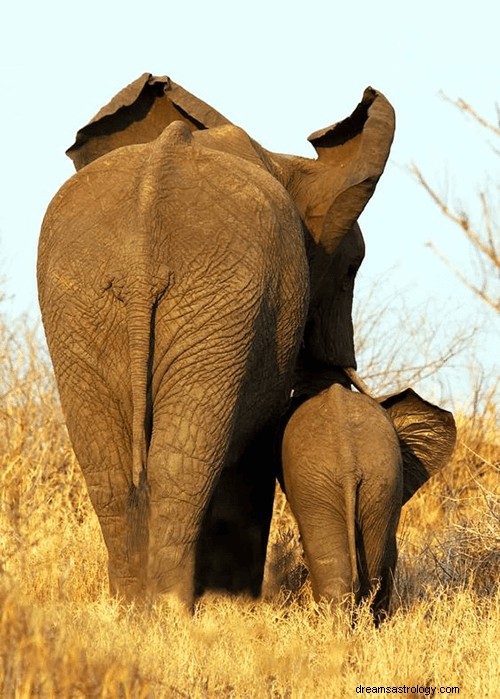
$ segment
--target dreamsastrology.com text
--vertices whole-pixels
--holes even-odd
[[[370,694],[405,694],[416,695],[433,696],[437,694],[460,694],[460,687],[452,686],[423,686],[419,685],[409,686],[405,685],[399,686],[381,686],[371,685],[367,686],[359,685],[356,688],[356,693],[361,694],[365,693]]]

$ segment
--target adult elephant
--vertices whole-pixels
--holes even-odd
[[[455,446],[456,430],[452,414],[426,401],[410,388],[380,401],[334,384],[328,389],[306,401],[294,412],[284,431],[282,454],[284,490],[298,524],[310,572],[314,596],[340,604],[352,593],[357,601],[374,593],[372,608],[377,622],[385,615],[389,608],[397,557],[396,531],[402,506],[417,490],[449,460]]]
[[[317,391],[344,366],[355,366],[350,309],[355,272],[363,256],[363,241],[356,222],[383,170],[393,137],[394,114],[386,98],[369,87],[351,117],[309,138],[318,152],[318,160],[269,153],[216,112],[168,80],[145,75],[123,91],[82,131],[69,154],[81,170],[60,189],[47,209],[40,238],[38,272],[40,307],[67,425],[108,548],[111,591],[131,600],[149,593],[172,592],[189,604],[206,586],[260,593],[274,489],[272,431],[287,406],[292,387],[307,394]]]

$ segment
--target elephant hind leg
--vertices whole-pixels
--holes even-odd
[[[97,515],[108,554],[109,585],[111,594],[130,600],[140,597],[143,591],[147,549],[147,495],[143,483],[139,489],[134,489],[131,480],[132,455],[130,437],[126,429],[122,415],[122,408],[104,385],[98,385],[96,375],[88,378],[88,385],[94,386],[92,395],[78,390],[71,391],[69,399],[65,398],[65,391],[61,392],[61,400],[74,450],[85,479],[91,501]]]
[[[389,611],[392,595],[397,557],[397,549],[396,538],[394,535],[387,544],[386,555],[386,559],[380,572],[380,579],[378,588],[372,603],[372,609],[374,616],[375,622],[378,626],[386,617]]]
[[[352,598],[357,599],[358,593],[358,584],[357,575],[353,574],[349,549],[348,533],[344,519],[337,513],[330,513],[327,518],[323,516],[316,521],[299,521],[299,527],[303,541],[313,589],[313,594],[316,601],[323,599],[339,604],[349,602]]]
[[[372,609],[376,621],[380,620],[388,613],[390,604],[397,557],[396,532],[400,507],[395,505],[398,501],[396,496],[392,497],[388,492],[388,497],[379,503],[378,507],[362,508],[360,515],[360,535],[358,543],[358,550],[361,560],[362,597],[368,596],[375,590],[372,605]]]
[[[149,494],[148,584],[151,595],[166,594],[177,599],[188,609],[192,609],[195,593],[195,571],[196,551],[203,524],[203,519],[220,475],[230,439],[236,389],[228,382],[224,402],[219,399],[218,387],[200,378],[195,382],[194,368],[189,376],[195,386],[185,386],[179,381],[165,377],[162,394],[156,397],[152,436],[147,463],[147,474]],[[203,412],[191,394],[195,387],[203,397]],[[230,373],[226,369],[226,379]]]

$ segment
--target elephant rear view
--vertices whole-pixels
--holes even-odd
[[[456,441],[455,423],[451,413],[427,402],[410,389],[379,402],[368,396],[349,391],[338,384],[333,386],[303,403],[290,418],[284,433],[282,448],[283,477],[287,497],[299,527],[310,573],[315,599],[325,598],[340,604],[351,592],[357,602],[377,588],[372,607],[377,622],[388,609],[397,559],[396,532],[402,506],[426,480],[440,469],[450,457]]]
[[[402,505],[403,485],[401,455],[397,434],[389,418],[381,407],[369,397],[348,390],[339,385],[335,385],[298,407],[288,423],[283,438],[283,471],[286,494],[300,530],[311,578],[315,599],[324,598],[339,603],[352,592],[356,601],[368,594],[377,581],[381,582],[375,606],[384,606],[390,593],[391,581],[396,562],[396,530]]]
[[[316,157],[308,158],[269,152],[218,112],[165,77],[144,74],[114,97],[79,133],[68,153],[78,172],[54,197],[43,224],[39,247],[38,280],[42,316],[68,429],[100,521],[109,553],[111,589],[133,598],[145,590],[177,590],[188,603],[193,597],[193,550],[196,594],[212,588],[258,596],[261,589],[277,467],[274,437],[288,408],[292,387],[297,401],[316,394],[333,381],[348,381],[343,368],[355,369],[352,312],[354,279],[365,252],[358,219],[371,197],[387,163],[395,127],[394,109],[379,91],[368,86],[351,115],[308,136]]]
[[[155,141],[116,149],[86,166],[64,185],[51,202],[43,223],[39,246],[38,281],[42,316],[69,434],[102,529],[109,556],[110,590],[128,600],[169,591],[191,607],[194,591],[195,550],[203,516],[220,473],[229,460],[236,461],[250,439],[285,409],[291,389],[291,372],[303,330],[308,300],[308,271],[299,216],[285,190],[266,171],[242,159],[193,144],[189,127],[174,121]]]

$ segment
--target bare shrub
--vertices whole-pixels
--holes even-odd
[[[395,291],[392,287],[388,271],[375,288],[363,288],[358,291],[354,306],[354,329],[358,370],[374,394],[379,395],[396,392],[410,386],[424,386],[433,395],[440,393],[450,398],[450,393],[441,376],[443,369],[458,366],[466,367],[470,362],[470,350],[479,329],[477,324],[466,321],[455,326],[444,327],[439,313],[427,303],[409,305],[404,290]]]
[[[0,420],[0,489],[2,493],[0,504],[0,574],[13,576],[21,570],[30,570],[29,579],[23,581],[28,584],[37,584],[41,596],[52,594],[46,574],[51,569],[47,564],[52,563],[60,573],[68,574],[68,562],[61,559],[66,534],[73,525],[82,525],[94,517],[83,479],[72,450],[61,413],[51,367],[35,330],[29,327],[24,318],[14,322],[0,322],[0,393],[1,397]]]
[[[491,309],[500,314],[500,289],[499,285],[500,271],[500,230],[497,204],[498,182],[495,187],[496,192],[486,189],[479,192],[479,215],[475,217],[462,206],[454,206],[449,204],[444,196],[437,192],[417,166],[413,165],[410,169],[417,181],[429,195],[445,217],[455,225],[468,242],[471,252],[470,259],[474,261],[472,269],[465,272],[446,256],[439,252],[433,244],[429,243],[430,247],[470,291],[483,301]],[[492,151],[500,157],[499,139],[500,135],[500,112],[497,105],[497,126],[480,115],[469,103],[462,99],[452,100],[445,96],[443,97],[464,115],[472,118],[475,123],[480,125],[483,133],[488,137],[493,137]]]

